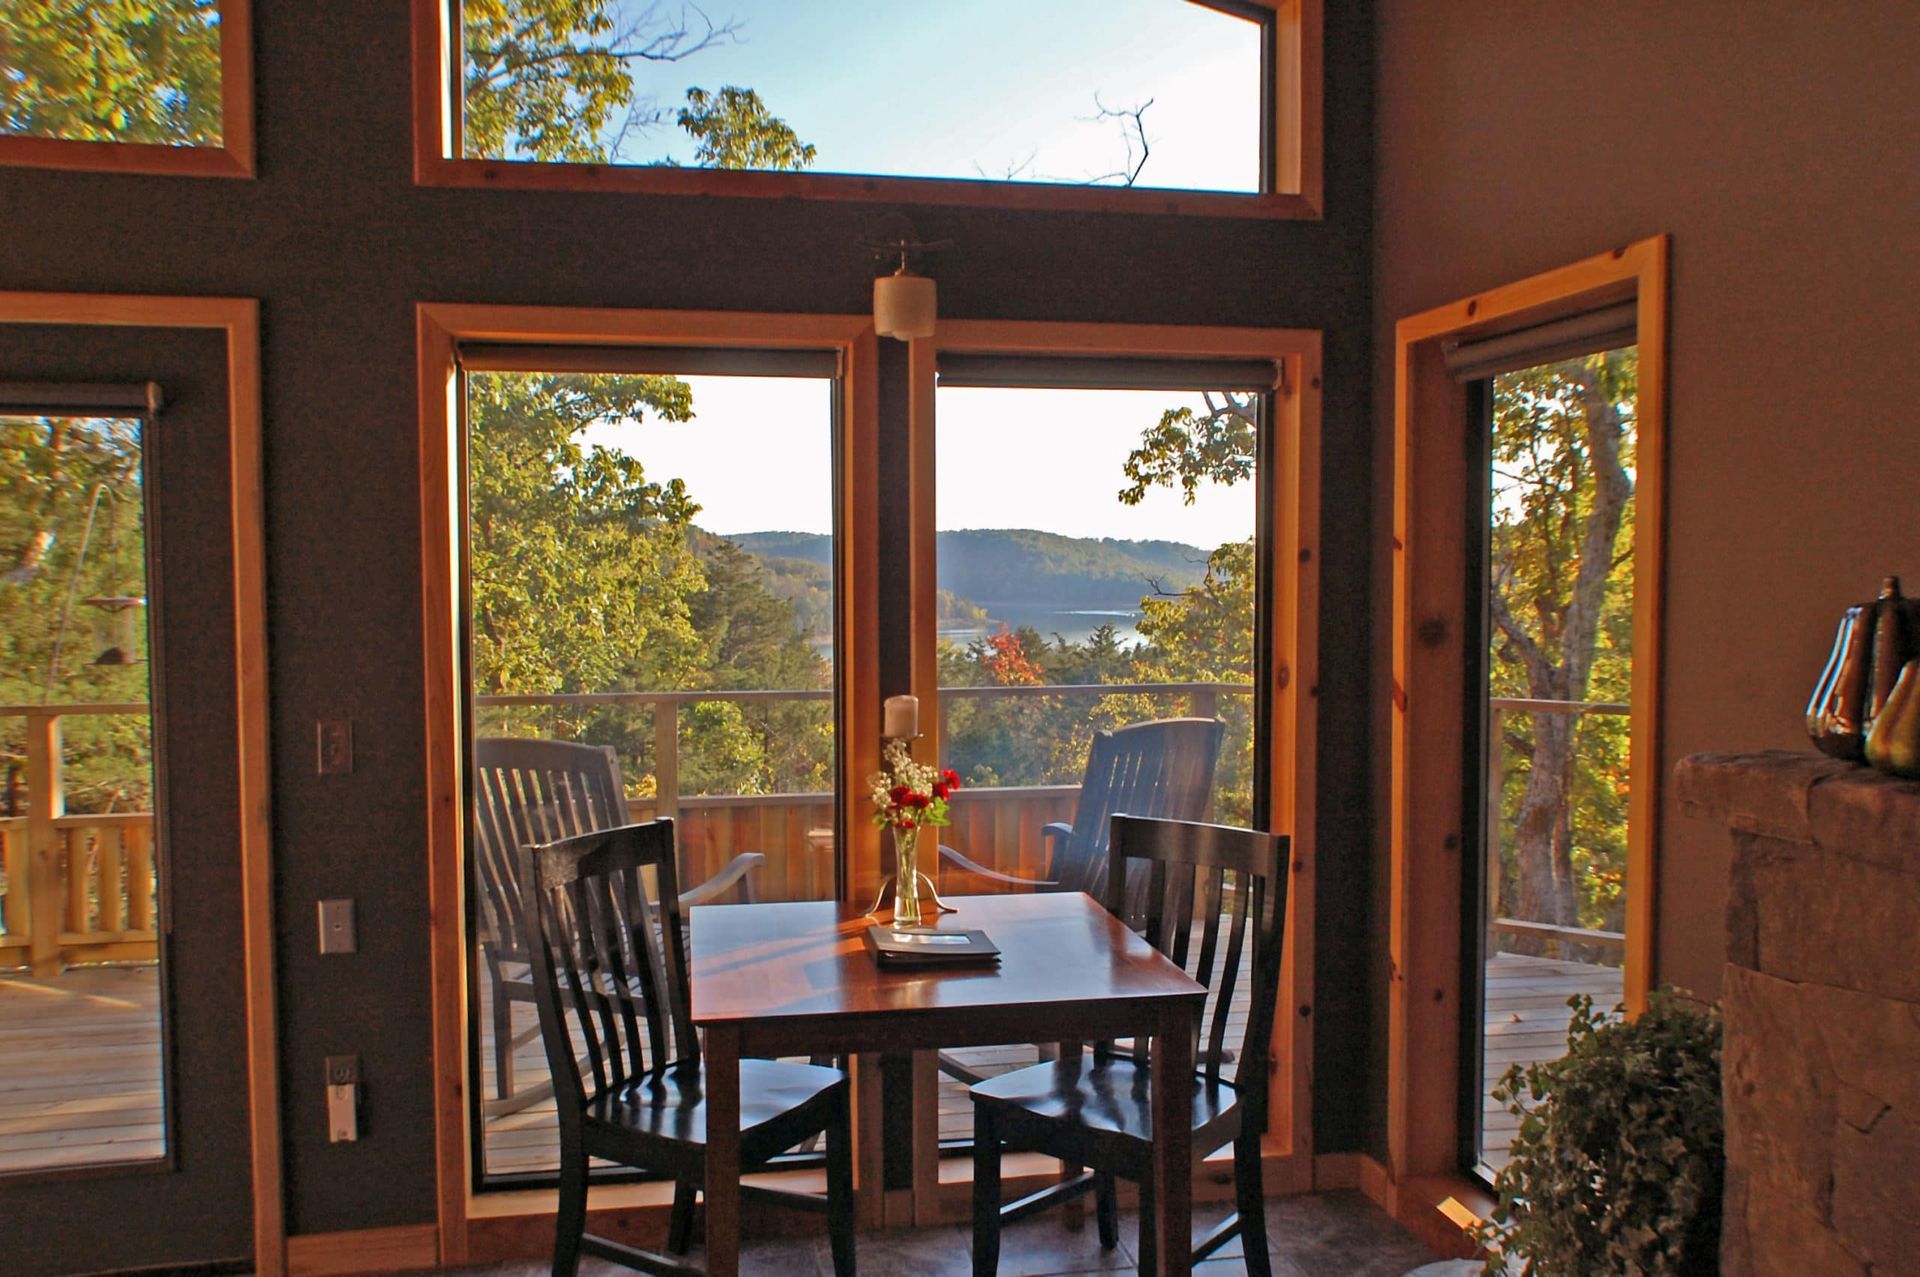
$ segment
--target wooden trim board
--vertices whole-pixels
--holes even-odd
[[[255,1268],[264,1277],[282,1273],[284,1260],[281,1142],[274,976],[268,707],[259,320],[257,300],[238,298],[0,292],[0,323],[135,326],[221,330],[227,341],[229,485],[235,621],[237,764],[244,978],[247,1003],[246,1043]]]
[[[295,1235],[287,1240],[287,1271],[290,1277],[351,1277],[355,1275],[435,1268],[438,1262],[437,1229],[432,1223],[325,1234]]]
[[[1259,194],[1081,185],[1025,181],[707,169],[683,167],[532,162],[460,158],[457,66],[451,0],[412,0],[414,171],[416,184],[474,188],[808,199],[1091,212],[1123,212],[1202,216],[1316,219],[1322,215],[1323,177],[1324,0],[1247,0],[1240,6],[1193,0],[1211,8],[1260,7],[1274,12],[1271,56],[1276,78],[1270,133],[1275,191]]]
[[[1634,609],[1625,987],[1630,1010],[1643,1008],[1652,979],[1657,798],[1661,790],[1658,745],[1666,396],[1667,239],[1662,235],[1403,319],[1396,329],[1390,829],[1388,1183],[1456,1182],[1462,971],[1460,911],[1464,821],[1462,784],[1465,643],[1473,633],[1466,612],[1465,542],[1470,486],[1464,460],[1470,424],[1466,390],[1443,368],[1441,341],[1503,331],[1611,302],[1637,298],[1640,352]]]
[[[252,179],[255,173],[254,112],[251,0],[221,0],[221,51],[222,144],[215,146],[184,146],[0,135],[0,165],[119,173]]]
[[[687,312],[423,303],[417,307],[421,548],[427,792],[436,1184],[439,1260],[444,1266],[467,1262],[473,1252],[469,1237],[482,1209],[472,1189],[467,1103],[467,994],[465,962],[464,798],[459,590],[461,559],[460,433],[455,351],[458,341],[826,348],[840,351],[845,371],[840,460],[843,587],[837,600],[844,655],[837,783],[841,793],[859,794],[864,776],[879,767],[880,700],[877,680],[879,524],[871,493],[877,471],[877,348],[869,316],[795,315],[736,312]],[[879,833],[864,821],[845,820],[850,899],[877,888]],[[487,1208],[488,1228],[501,1229],[499,1212]],[[864,1183],[875,1183],[874,1167],[865,1166]]]

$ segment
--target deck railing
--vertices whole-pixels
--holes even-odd
[[[1519,714],[1628,715],[1632,706],[1623,703],[1494,697],[1489,700],[1486,778],[1487,792],[1486,851],[1489,930],[1496,949],[1501,938],[1524,938],[1545,944],[1549,950],[1567,958],[1595,960],[1614,966],[1625,960],[1625,933],[1555,924],[1547,921],[1509,917],[1501,892],[1501,875],[1498,870],[1502,839],[1502,803],[1505,774],[1505,726],[1509,716]]]
[[[553,712],[619,708],[647,711],[651,718],[651,750],[656,796],[628,799],[632,818],[674,817],[685,881],[699,882],[722,870],[735,854],[754,850],[769,857],[753,884],[758,900],[789,900],[829,898],[834,890],[834,796],[829,792],[795,792],[752,795],[693,795],[682,793],[679,741],[684,712],[698,704],[730,704],[747,707],[799,702],[832,703],[830,689],[801,689],[484,695],[475,699],[478,710],[544,709]],[[941,840],[991,868],[1028,877],[1041,877],[1047,851],[1039,831],[1045,823],[1070,819],[1079,785],[1071,784],[962,789],[953,805],[951,826],[941,831]],[[943,687],[941,697],[951,700],[1051,697],[1074,699],[1146,695],[1177,703],[1177,711],[1197,716],[1215,716],[1222,698],[1252,695],[1246,683],[1190,681],[1154,683]],[[993,889],[972,875],[949,871],[941,889],[962,894]]]
[[[86,705],[0,706],[0,720],[25,720],[25,811],[11,816],[0,806],[0,968],[29,966],[36,974],[52,974],[68,965],[112,961],[151,961],[158,953],[153,821],[151,813],[68,814],[65,801],[63,720],[73,717],[148,714],[142,702]],[[768,704],[803,701],[831,704],[830,689],[482,696],[481,710],[521,708],[560,710],[615,706],[651,711],[655,796],[628,799],[633,819],[674,816],[686,876],[696,882],[719,872],[738,851],[762,851],[769,862],[756,876],[756,896],[766,900],[827,898],[834,894],[834,795],[828,791],[714,796],[681,794],[679,737],[684,710],[700,703]],[[993,869],[1028,877],[1043,877],[1046,849],[1039,831],[1046,823],[1070,819],[1079,787],[1078,783],[963,789],[953,805],[953,823],[940,838]],[[941,691],[949,699],[1147,696],[1178,702],[1178,712],[1212,717],[1223,698],[1251,695],[1251,685],[1222,682],[954,687]],[[990,890],[990,884],[953,871],[942,889],[959,893]]]
[[[36,975],[54,974],[67,964],[151,960],[157,955],[156,877],[151,813],[69,814],[66,809],[64,719],[71,717],[148,714],[144,703],[0,707],[0,720],[25,720],[25,813],[0,816],[0,874],[4,874],[4,894],[0,896],[0,967],[29,966]]]

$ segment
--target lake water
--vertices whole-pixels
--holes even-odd
[[[991,620],[985,625],[941,627],[940,637],[963,645],[996,632],[1003,627],[1012,630],[1024,625],[1030,626],[1051,643],[1057,634],[1074,643],[1086,642],[1101,625],[1113,625],[1121,648],[1131,648],[1143,642],[1136,627],[1142,613],[1136,611],[1071,610],[1065,611],[1041,610],[1025,606],[982,603]]]

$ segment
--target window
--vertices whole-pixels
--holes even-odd
[[[1481,925],[1469,977],[1479,979],[1480,1033],[1469,1039],[1474,1097],[1467,1162],[1489,1176],[1504,1165],[1519,1121],[1490,1095],[1509,1065],[1557,1058],[1564,1053],[1570,996],[1587,995],[1604,1011],[1621,1003],[1624,993],[1628,808],[1633,787],[1628,734],[1632,709],[1637,347],[1630,345],[1491,373],[1474,384],[1484,414],[1484,537],[1479,559],[1485,646],[1480,880]],[[1621,308],[1630,335],[1631,304]]]
[[[838,895],[836,651],[838,360],[833,351],[472,345],[462,346],[466,418],[466,598],[473,760],[471,872],[475,1122],[482,1182],[523,1182],[557,1167],[557,1136],[534,1009],[517,965],[526,948],[515,857],[520,845],[634,820],[675,819],[682,903],[835,899]]]
[[[0,16],[0,163],[212,176],[251,176],[253,164],[248,0],[21,0]]]
[[[562,20],[525,9],[524,0],[419,0],[417,176],[426,183],[523,185],[1041,206],[1312,215],[1318,198],[1317,0],[1127,0],[1096,6],[992,3],[906,6],[892,13],[844,0],[803,5],[743,0],[722,8],[601,0]]]
[[[1072,854],[1048,824],[1104,825],[1104,815],[1079,812],[1083,798],[1126,786],[1089,775],[1089,755],[1098,732],[1116,741],[1174,720],[1219,721],[1215,744],[1168,741],[1166,753],[1213,763],[1177,815],[1291,832],[1297,840],[1283,1003],[1311,1006],[1312,705],[1297,694],[1312,681],[1318,347],[1312,333],[951,321],[913,350],[913,588],[916,618],[913,689],[921,697],[925,752],[963,777],[942,841],[960,855],[941,858],[940,889],[948,895],[1034,889],[996,876],[1052,880]],[[1033,1047],[946,1051],[920,1075],[913,1158],[915,1186],[938,1180],[941,1156],[971,1140],[971,1110],[957,1079],[1031,1063]],[[1310,1149],[1310,1016],[1289,1016],[1276,1031],[1268,1146],[1279,1157]],[[1190,787],[1176,764],[1126,799],[1132,811]]]

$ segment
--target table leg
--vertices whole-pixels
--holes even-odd
[[[1157,1243],[1157,1272],[1160,1277],[1187,1277],[1191,1270],[1191,1143],[1194,1008],[1184,1004],[1164,1010],[1155,1031],[1152,1050],[1150,1103],[1153,1135],[1152,1191]]]
[[[707,1135],[705,1197],[706,1267],[711,1277],[738,1277],[740,1233],[740,1103],[739,1084],[740,1038],[737,1028],[716,1024],[706,1030],[704,1070],[705,1074]]]

